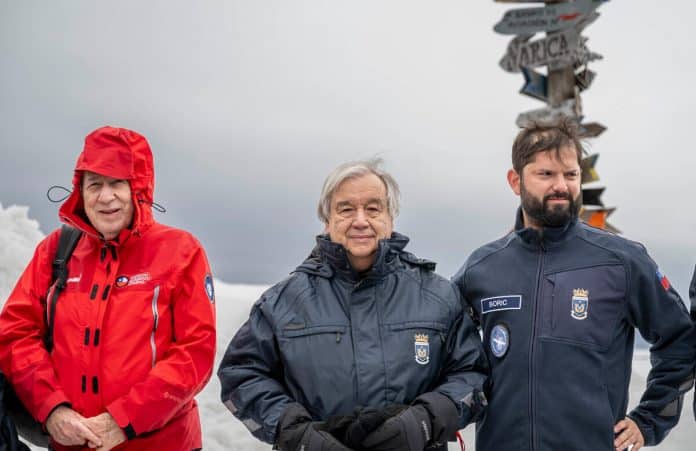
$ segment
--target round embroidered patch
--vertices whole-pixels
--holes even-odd
[[[506,353],[509,347],[510,339],[510,334],[508,329],[506,325],[501,324],[497,324],[492,328],[490,335],[490,349],[494,356],[498,358],[502,358]]]

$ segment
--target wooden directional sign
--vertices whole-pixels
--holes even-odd
[[[575,117],[579,116],[578,105],[574,99],[568,99],[556,108],[548,107],[537,109],[522,113],[517,117],[516,124],[520,127],[526,127],[533,123],[538,123],[542,124],[555,122],[562,117]]]
[[[571,65],[577,60],[577,56],[585,52],[581,45],[577,30],[571,29],[563,32],[550,35],[544,38],[526,42],[516,38],[509,43],[507,52],[499,63],[502,68],[509,72],[518,72],[523,67],[530,67],[549,66],[550,71]]]
[[[605,189],[603,186],[599,188],[583,188],[582,191],[583,205],[590,205],[603,207],[603,203],[600,198],[602,194]]]
[[[572,2],[549,4],[543,7],[522,8],[511,10],[506,12],[500,22],[495,25],[494,30],[501,34],[526,34],[542,32],[560,31],[575,26],[587,18],[598,7],[607,0],[576,0]]]
[[[577,24],[575,28],[579,31],[581,31],[593,23],[600,17],[600,13],[596,11],[594,11],[585,17]]]
[[[581,92],[588,89],[596,77],[596,73],[588,69],[584,69],[584,70],[580,72],[575,74],[575,80],[576,86],[578,86]]]
[[[581,183],[584,184],[594,182],[599,180],[599,177],[595,167],[599,154],[595,154],[582,159],[581,164],[582,175],[581,176]]]
[[[607,128],[601,124],[596,122],[581,124],[579,127],[579,133],[582,138],[594,138],[598,136],[604,132]]]
[[[544,102],[548,102],[547,88],[548,84],[546,75],[538,73],[531,69],[523,67],[522,70],[525,80],[525,84],[520,91],[521,94],[524,94]]]
[[[615,207],[609,208],[601,208],[597,209],[595,208],[589,209],[583,207],[580,213],[580,219],[584,222],[592,226],[610,231],[614,233],[619,233],[618,229],[607,222],[607,218],[617,209]]]

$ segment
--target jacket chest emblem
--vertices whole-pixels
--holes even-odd
[[[150,272],[144,272],[146,273],[141,273],[130,276],[124,275],[120,275],[116,277],[115,284],[116,287],[119,288],[136,285],[141,285],[151,280]]]
[[[427,334],[414,334],[415,343],[414,341],[415,353],[415,361],[421,365],[425,365],[429,363],[429,338]]]
[[[572,305],[571,313],[571,317],[577,320],[583,320],[588,317],[589,303],[589,291],[585,289],[574,289],[571,303]]]

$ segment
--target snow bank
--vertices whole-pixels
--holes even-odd
[[[16,281],[33,254],[34,249],[43,236],[37,221],[28,218],[28,207],[12,205],[5,209],[0,202],[0,300],[3,305]]]

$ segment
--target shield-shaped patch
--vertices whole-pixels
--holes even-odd
[[[415,361],[421,365],[425,365],[429,363],[429,338],[427,334],[415,334],[414,338],[415,338],[414,344],[415,350]]]
[[[574,289],[573,291],[572,302],[571,317],[577,320],[583,320],[588,317],[589,303],[589,291],[584,289]]]

